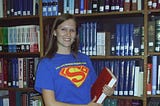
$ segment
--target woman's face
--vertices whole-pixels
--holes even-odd
[[[59,44],[57,44],[59,49],[67,48],[71,49],[71,46],[75,39],[76,35],[76,24],[74,20],[72,19],[68,19],[70,20],[67,20],[60,24],[55,31],[55,34],[53,35],[57,36],[57,43]]]

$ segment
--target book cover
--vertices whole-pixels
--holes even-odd
[[[111,70],[106,67],[104,68],[103,68],[94,84],[93,85],[91,89],[91,96],[92,100],[96,95],[97,99],[96,102],[98,103],[102,103],[107,96],[108,95],[106,95],[102,92],[103,88],[103,87],[106,83],[109,87],[113,87],[115,84],[117,80],[117,79],[114,75]]]

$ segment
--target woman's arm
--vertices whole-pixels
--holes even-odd
[[[45,106],[102,106],[102,104],[98,104],[93,102],[97,99],[95,97],[90,103],[85,105],[79,104],[78,105],[65,103],[56,101],[55,98],[54,92],[50,90],[43,89],[42,92],[42,94]]]

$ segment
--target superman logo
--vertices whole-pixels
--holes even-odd
[[[61,69],[60,74],[62,76],[70,80],[74,85],[78,87],[82,85],[86,78],[88,74],[89,70],[86,66],[67,66],[69,67],[65,67]]]

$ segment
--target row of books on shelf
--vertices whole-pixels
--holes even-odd
[[[114,93],[114,95],[125,96],[137,96],[139,97],[143,95],[143,75],[144,75],[142,62],[138,60],[92,60],[93,65],[98,76],[100,72],[99,70],[103,70],[100,68],[104,67],[108,67],[113,73],[118,80],[117,79],[116,87]]]
[[[115,0],[117,1],[113,0],[42,0],[43,8],[43,16],[54,16],[65,13],[76,14],[84,14],[99,13],[103,12],[118,11],[122,12],[123,11],[129,11],[138,10],[142,10],[142,3],[144,3],[140,0]]]
[[[143,102],[142,104],[142,100],[128,99],[118,99],[106,98],[103,104],[103,106],[142,106]]]
[[[148,0],[148,8],[151,9],[160,9],[160,1],[158,0]]]
[[[0,3],[0,15],[1,19],[3,17],[18,16],[22,16],[33,15],[38,15],[39,9],[39,0],[28,0],[24,1],[20,0],[1,0]]]
[[[149,59],[147,70],[147,94],[150,95],[159,95],[160,93],[160,56],[150,56]]]
[[[34,86],[35,76],[36,67],[38,63],[39,59],[38,57],[27,57],[25,58],[0,58],[0,88],[6,88],[10,87],[17,88],[32,88]]]
[[[148,100],[147,105],[148,106],[159,106],[160,104],[160,98],[159,97],[155,98],[154,97],[152,98],[148,98],[147,102]]]
[[[0,106],[44,106],[41,95],[38,93],[34,92],[30,92],[16,91],[11,91],[13,90],[5,91],[4,90],[0,91],[0,93],[1,93],[5,92],[5,95],[1,95],[0,98]]]
[[[144,31],[143,29],[144,27],[140,25],[128,24],[116,24],[115,27],[115,31],[114,33],[110,32],[106,32],[100,31],[99,30],[100,25],[96,22],[88,22],[80,24],[78,34],[79,32],[80,42],[80,49],[79,47],[80,52],[84,53],[91,56],[97,55],[106,56],[104,55],[122,56],[128,56],[139,55],[143,55],[144,53]]]
[[[37,25],[25,25],[23,26],[4,27],[0,27],[0,52],[39,52],[40,46],[39,48],[40,44],[40,39],[39,26]]]
[[[159,35],[160,31],[160,18],[158,17],[154,17],[153,19],[148,22],[148,51],[151,52],[160,52],[160,39]]]

